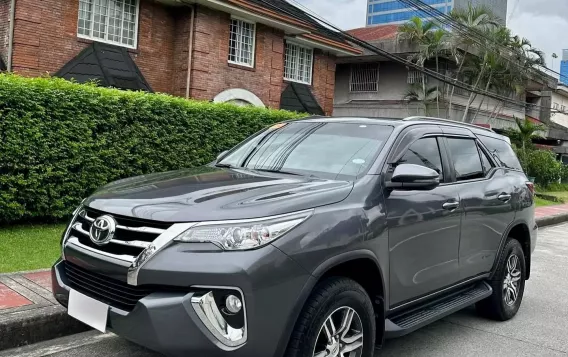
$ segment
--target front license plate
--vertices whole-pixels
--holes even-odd
[[[78,320],[90,326],[95,329],[104,333],[106,331],[108,312],[109,306],[96,300],[82,294],[72,289],[70,291],[68,309],[68,314]]]

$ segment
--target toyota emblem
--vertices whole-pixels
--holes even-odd
[[[116,227],[116,222],[113,217],[107,215],[96,218],[91,227],[89,233],[91,241],[98,245],[104,245],[110,242],[113,238],[115,233]]]

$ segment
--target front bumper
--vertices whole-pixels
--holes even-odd
[[[188,259],[188,253],[172,247],[158,254],[145,268],[145,284],[159,284],[163,286],[182,288],[183,291],[162,292],[158,290],[139,300],[130,312],[111,306],[109,310],[107,328],[118,335],[143,346],[170,356],[221,356],[266,357],[282,355],[291,329],[302,304],[301,298],[313,279],[291,259],[274,247],[266,247],[262,259],[249,266],[235,266],[227,263],[225,254],[203,253],[190,253],[195,259]],[[222,344],[198,315],[192,304],[192,298],[204,291],[196,285],[205,286],[224,287],[228,286],[238,288],[243,295],[246,308],[247,333],[246,342],[239,346],[233,347]],[[71,284],[67,276],[64,261],[59,261],[52,269],[54,297],[66,307]],[[176,260],[182,257],[177,254],[183,254],[186,262],[201,261],[200,269],[191,269],[191,262],[186,267],[188,271],[184,278],[180,270],[170,272],[158,269],[160,262]],[[89,257],[74,255],[69,250],[65,257],[85,269],[100,273],[106,270],[108,264],[100,262],[101,269],[97,272],[97,261]],[[248,259],[238,259],[244,262]]]

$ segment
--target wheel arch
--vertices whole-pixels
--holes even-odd
[[[382,270],[378,260],[374,253],[369,250],[363,249],[343,253],[332,257],[326,260],[314,269],[311,274],[312,278],[307,282],[298,299],[295,307],[287,324],[284,335],[279,344],[279,350],[285,351],[289,341],[292,332],[306,302],[318,283],[329,277],[336,276],[348,277],[362,285],[369,295],[375,309],[375,317],[377,321],[376,330],[376,345],[382,344],[384,333],[385,305],[385,282]],[[364,269],[373,269],[372,273],[361,274],[357,275],[357,268]],[[374,282],[370,279],[378,273],[378,278]]]
[[[530,276],[531,268],[531,237],[529,225],[524,220],[520,220],[512,223],[508,228],[502,238],[496,256],[496,258],[491,271],[491,279],[496,272],[497,266],[497,257],[499,257],[506,244],[507,240],[510,238],[514,238],[519,241],[522,247],[525,259],[526,271],[526,280],[528,280]]]

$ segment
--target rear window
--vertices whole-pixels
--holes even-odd
[[[505,167],[522,171],[522,168],[519,161],[510,145],[506,141],[502,140],[481,135],[477,135],[481,141],[487,148],[494,157],[499,161],[501,165]]]

